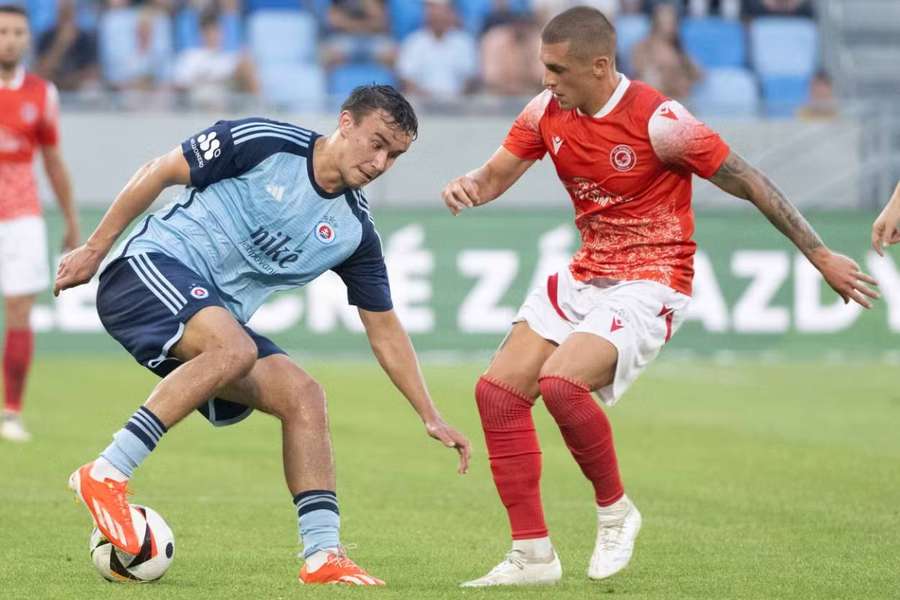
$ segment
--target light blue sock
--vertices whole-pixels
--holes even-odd
[[[303,550],[303,557],[307,558],[316,552],[329,548],[336,548],[340,546],[339,534],[340,524],[339,510],[335,492],[326,490],[311,490],[297,494],[294,498],[294,503],[297,509],[298,523]]]
[[[154,449],[167,429],[155,414],[142,405],[132,416],[123,428],[113,436],[113,441],[100,455],[130,479],[133,472]]]

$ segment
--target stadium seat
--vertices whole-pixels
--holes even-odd
[[[322,69],[315,65],[285,64],[275,64],[260,67],[259,74],[263,97],[266,102],[280,109],[316,112],[322,109],[326,96],[325,78]]]
[[[761,77],[762,86],[767,116],[774,117],[792,117],[800,107],[808,101],[809,97],[810,78],[805,76],[775,75]]]
[[[316,20],[311,14],[297,10],[259,10],[248,16],[248,41],[252,54],[258,65],[293,64],[300,63],[313,64],[316,59],[316,47],[318,30]]]
[[[762,76],[784,76],[807,77],[813,74],[817,66],[818,46],[818,31],[814,22],[809,19],[797,17],[761,17],[754,20],[750,26],[751,55],[753,68]]]
[[[409,34],[422,26],[424,16],[423,3],[419,0],[388,0],[388,12],[391,25],[391,31],[393,35],[397,40],[401,40]]]
[[[10,3],[22,6],[27,10],[32,35],[36,37],[55,26],[57,13],[57,4],[56,0],[26,0],[24,1],[15,1]]]
[[[700,65],[705,68],[743,67],[746,63],[746,47],[743,27],[740,22],[718,18],[692,18],[684,20],[681,26],[681,34],[685,51]]]
[[[650,20],[646,15],[640,14],[629,14],[619,16],[615,22],[617,38],[618,67],[620,71],[631,74],[631,69],[630,61],[633,46],[648,35],[650,28]]]
[[[392,71],[377,63],[367,62],[365,63],[352,63],[339,66],[331,71],[328,84],[329,94],[340,103],[356,86],[374,83],[382,84],[397,85],[396,77]]]
[[[250,13],[260,10],[289,10],[296,11],[300,9],[302,3],[298,0],[245,0],[244,5],[245,10]]]
[[[701,116],[713,115],[717,116],[748,117],[756,116],[760,106],[760,94],[757,83],[753,75],[749,70],[742,68],[717,68],[707,70],[701,83],[696,86],[691,98],[691,104],[694,111]]]

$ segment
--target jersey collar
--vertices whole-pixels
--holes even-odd
[[[607,102],[598,112],[593,115],[593,118],[598,119],[602,118],[609,114],[619,103],[630,85],[630,81],[624,74],[618,73],[619,81],[613,93]],[[576,108],[577,113],[581,116],[585,114],[581,110]]]
[[[0,79],[0,89],[18,90],[22,87],[25,77],[25,68],[21,65],[16,68],[13,78],[8,83]]]

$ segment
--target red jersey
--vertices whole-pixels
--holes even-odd
[[[41,211],[32,164],[36,149],[40,146],[52,146],[58,143],[58,96],[54,86],[20,67],[13,79],[9,83],[0,81],[0,221],[23,216],[41,215]]]
[[[692,240],[694,221],[691,205],[693,172],[707,179],[717,171],[731,150],[716,133],[692,116],[680,103],[669,99],[646,84],[623,77],[606,106],[593,117],[578,110],[563,110],[548,90],[535,97],[518,116],[503,144],[505,148],[523,160],[541,159],[549,150],[559,177],[571,197],[582,242],[570,265],[571,274],[580,281],[602,278],[621,280],[653,280],[690,296],[696,244]]]

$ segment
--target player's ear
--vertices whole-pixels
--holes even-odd
[[[593,75],[599,79],[605,78],[609,72],[613,67],[613,63],[611,57],[603,55],[593,58],[592,69]]]
[[[339,118],[339,129],[341,133],[342,137],[347,137],[354,126],[355,125],[355,121],[350,111],[345,110],[340,113]]]

